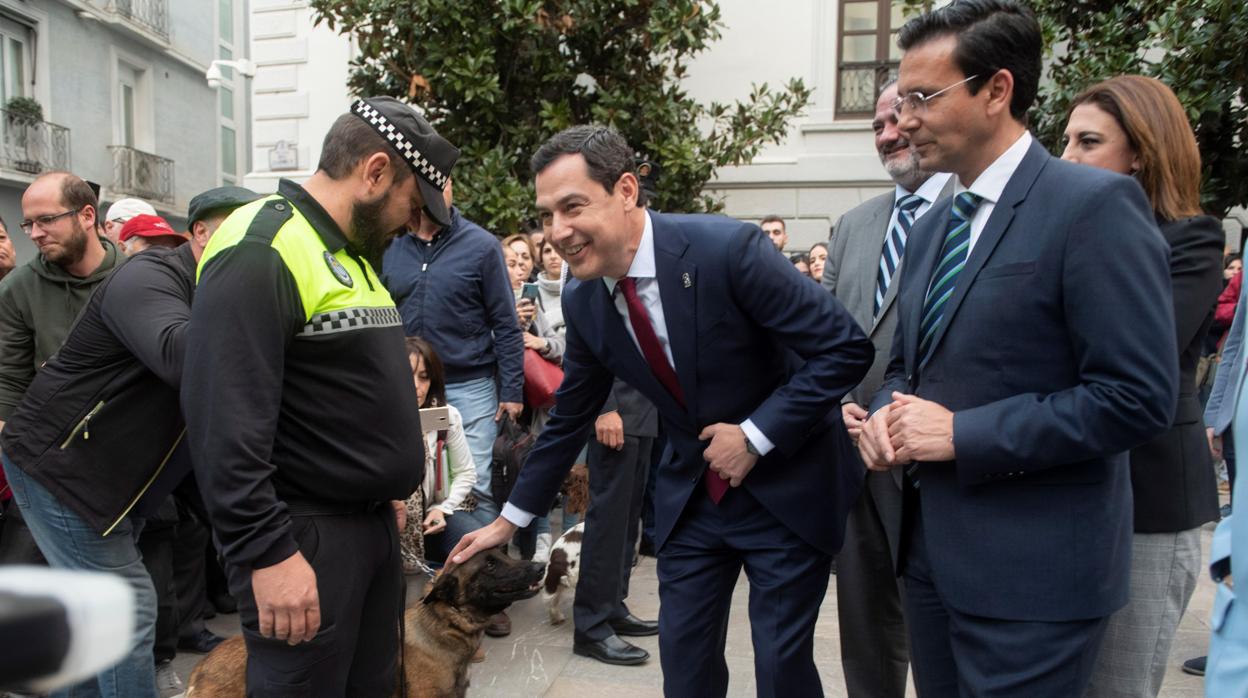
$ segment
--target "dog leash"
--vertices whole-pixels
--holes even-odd
[[[415,562],[415,566],[429,578],[431,579],[435,577],[438,572],[432,568],[424,560],[418,559]]]

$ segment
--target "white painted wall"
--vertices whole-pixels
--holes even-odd
[[[350,60],[355,55],[353,43],[323,26],[313,27],[313,14],[304,2],[296,0],[251,0],[251,57],[257,64],[257,74],[252,83],[252,171],[245,176],[244,185],[260,192],[275,192],[280,177],[303,179],[314,173],[323,137],[335,119],[347,110],[350,100],[347,90]],[[293,145],[298,153],[298,169],[273,173],[269,168],[270,151],[280,139]]]
[[[698,100],[731,102],[749,95],[751,82],[779,86],[796,76],[814,89],[813,102],[804,117],[796,121],[783,144],[766,148],[751,166],[724,168],[708,188],[725,199],[728,214],[754,221],[771,212],[789,218],[790,245],[795,251],[827,238],[829,227],[839,214],[891,186],[875,155],[868,121],[834,121],[835,83],[836,4],[834,0],[721,0],[722,38],[691,65],[686,87]],[[312,13],[301,0],[251,0],[252,58],[260,65],[253,86],[253,171],[246,176],[246,185],[258,191],[274,191],[279,177],[305,178],[314,171],[324,133],[349,104],[346,87],[349,62],[355,51],[351,43],[324,26],[312,27]],[[269,151],[280,138],[297,144],[300,169],[277,173],[268,170]]]

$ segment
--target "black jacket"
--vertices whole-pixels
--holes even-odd
[[[177,400],[185,348],[184,341],[194,286],[195,260],[188,244],[173,250],[160,248],[144,251],[119,267],[92,295],[64,344],[37,374],[0,435],[0,445],[6,457],[84,519],[96,531],[105,535],[130,511],[141,496],[156,481],[184,430]]]
[[[1208,215],[1160,223],[1161,232],[1170,246],[1170,266],[1179,355],[1180,378],[1178,403],[1172,426],[1152,440],[1130,451],[1131,475],[1134,505],[1134,530],[1139,533],[1167,533],[1188,530],[1219,518],[1215,476],[1204,432],[1202,409],[1195,384],[1195,375],[1204,339],[1212,321],[1216,300],[1222,288],[1221,263],[1224,235],[1220,223]]]

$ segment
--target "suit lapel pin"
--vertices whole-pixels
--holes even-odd
[[[684,288],[691,288],[693,284],[691,276],[687,271],[682,274],[682,280]]]

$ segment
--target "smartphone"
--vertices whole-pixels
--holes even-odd
[[[525,283],[522,288],[521,299],[529,299],[537,303],[539,299],[539,286],[535,283]]]
[[[421,426],[422,432],[427,433],[445,430],[449,429],[449,410],[447,406],[424,408],[420,410]]]

